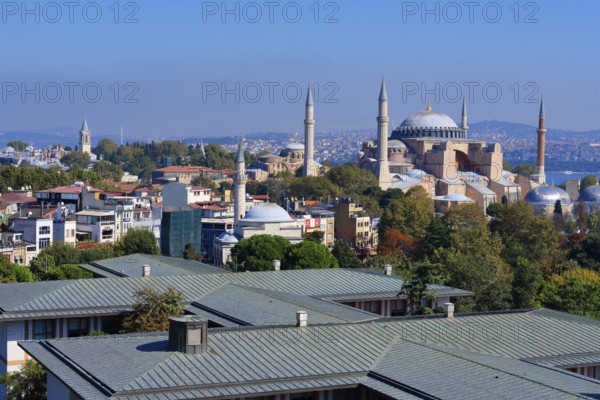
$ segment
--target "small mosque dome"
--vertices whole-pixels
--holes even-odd
[[[248,211],[242,221],[249,222],[289,222],[293,220],[287,212],[283,208],[276,204],[272,203],[263,203],[257,205],[253,207]]]
[[[535,205],[539,205],[544,204],[546,205],[555,204],[557,200],[560,200],[563,205],[573,204],[567,192],[557,187],[553,186],[541,186],[534,189],[527,193],[525,200],[529,203]]]
[[[599,184],[594,186],[590,186],[583,190],[580,194],[578,200],[579,201],[594,203],[600,203],[600,188]]]

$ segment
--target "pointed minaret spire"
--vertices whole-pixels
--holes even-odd
[[[309,82],[305,111],[305,118],[304,122],[305,126],[305,148],[303,172],[302,176],[317,176],[318,172],[314,160],[314,126],[315,122],[314,117],[314,102],[312,88]]]
[[[91,133],[88,127],[87,118],[84,117],[84,121],[83,121],[81,130],[79,134],[80,135],[79,146],[79,151],[84,153],[91,154]]]
[[[545,116],[544,97],[542,93],[540,104],[540,108],[538,125],[537,134],[537,174],[533,177],[538,183],[545,184],[545,141],[546,130],[545,125]]]
[[[375,168],[375,174],[377,177],[379,186],[383,190],[387,190],[391,185],[391,179],[389,171],[388,152],[388,128],[389,122],[387,93],[384,79],[382,77],[382,83],[379,98],[379,111],[377,119],[378,125],[378,132],[377,136],[378,148],[378,153],[377,162]]]
[[[236,161],[236,168],[234,178],[234,227],[238,226],[239,220],[244,217],[246,210],[246,185],[247,179],[246,175],[245,162],[244,149],[243,136],[240,136]]]
[[[206,154],[203,142],[203,139],[201,139],[200,146],[201,152],[203,157],[206,157]]]
[[[463,98],[462,117],[462,123],[461,127],[464,132],[464,138],[468,137],[467,136],[468,127],[467,120],[467,105],[466,98]]]

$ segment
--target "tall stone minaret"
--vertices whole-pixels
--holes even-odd
[[[466,98],[463,98],[462,118],[462,122],[461,127],[464,131],[464,138],[467,138],[468,125],[467,122],[467,105]]]
[[[306,104],[305,121],[304,119],[305,127],[305,142],[304,163],[302,176],[317,176],[318,172],[314,160],[314,126],[315,122],[314,117],[314,102],[311,84],[309,82]]]
[[[84,153],[91,154],[91,133],[88,127],[87,120],[85,117],[84,119],[80,133],[79,150]]]
[[[386,87],[383,79],[382,82],[379,98],[379,111],[377,119],[378,125],[378,155],[375,173],[377,177],[379,185],[382,190],[387,190],[391,185],[391,179],[389,171],[388,152],[388,126],[389,122],[388,109],[388,101]]]
[[[546,133],[545,122],[545,116],[544,99],[542,94],[540,106],[539,121],[537,132],[537,174],[536,178],[539,183],[544,184],[545,182],[545,137]]]
[[[246,210],[246,184],[247,180],[245,163],[243,137],[241,135],[240,137],[237,157],[236,160],[236,171],[234,177],[234,226],[238,225],[240,219],[244,217]]]

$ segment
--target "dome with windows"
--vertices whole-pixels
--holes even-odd
[[[429,104],[426,110],[417,112],[412,114],[405,119],[400,126],[393,131],[391,139],[420,138],[439,138],[462,139],[466,139],[466,130],[458,127],[454,120],[447,115],[442,113],[433,111]]]
[[[257,205],[253,207],[248,211],[243,219],[244,222],[261,222],[265,223],[282,222],[290,222],[294,220],[290,216],[283,208],[276,204],[272,203],[263,203]]]

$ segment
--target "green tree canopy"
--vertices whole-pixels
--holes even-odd
[[[433,200],[429,197],[421,186],[419,186],[410,190],[406,195],[399,199],[392,200],[383,213],[378,228],[380,237],[384,237],[385,233],[388,229],[394,229],[407,234],[416,239],[422,239],[425,235],[426,230],[434,216]]]
[[[61,160],[61,163],[71,168],[78,167],[84,169],[90,162],[90,154],[86,153],[75,151],[67,153]]]
[[[26,142],[18,140],[14,140],[16,141],[10,141],[5,145],[8,147],[12,147],[17,151],[23,151],[29,146]]]
[[[47,397],[46,376],[46,372],[42,365],[37,363],[33,359],[28,359],[19,371],[11,372],[4,375],[0,376],[0,384],[6,385],[6,400],[45,400]]]
[[[114,250],[120,255],[127,255],[139,253],[143,254],[158,255],[160,252],[155,235],[152,231],[141,229],[129,229],[127,233],[115,244],[116,249]]]
[[[594,318],[600,319],[600,276],[597,272],[581,268],[576,268],[567,271],[560,275],[552,275],[545,285],[541,293],[541,300],[544,306],[554,309]]]
[[[332,254],[337,260],[340,268],[358,268],[362,267],[362,264],[357,256],[355,251],[349,243],[344,240],[336,240],[332,249]]]
[[[517,309],[527,309],[534,308],[539,306],[539,299],[538,301],[539,292],[543,284],[543,277],[540,269],[536,264],[529,260],[519,256],[513,269],[514,276],[512,292],[513,302],[513,307]]]
[[[434,311],[429,308],[422,306],[422,299],[428,298],[433,300],[434,296],[429,290],[429,285],[435,283],[442,283],[444,278],[441,265],[428,262],[415,263],[405,260],[401,266],[400,270],[404,280],[400,293],[407,295],[408,311],[408,315],[417,315],[430,314]]]
[[[137,332],[154,332],[167,331],[169,327],[169,317],[184,314],[184,307],[182,303],[184,297],[182,293],[173,288],[167,288],[163,293],[152,287],[148,287],[137,290],[134,294],[137,303],[133,307],[133,312],[126,317],[123,323],[123,330],[128,333]]]
[[[92,152],[98,156],[98,157],[102,156],[104,160],[112,160],[113,156],[119,151],[119,146],[112,140],[108,138],[102,138],[94,148]]]
[[[240,240],[233,248],[231,252],[233,265],[240,271],[264,271],[273,269],[273,260],[279,260],[283,262],[287,248],[292,244],[281,236],[265,235],[256,235],[246,239]]]
[[[573,259],[577,261],[582,267],[600,272],[600,233],[592,233],[575,244],[569,255]]]
[[[512,168],[511,172],[518,174],[527,178],[529,178],[537,172],[536,168],[532,165],[528,164],[521,164]]]
[[[100,179],[108,179],[116,182],[120,182],[122,177],[124,173],[121,167],[108,161],[102,160],[104,161],[99,161],[95,163],[92,168],[92,171],[97,173]]]
[[[598,177],[595,175],[588,175],[590,176],[585,176],[581,181],[581,190],[583,190],[587,188],[588,187],[598,185]]]
[[[297,244],[292,245],[287,248],[284,259],[282,263],[282,269],[312,269],[335,268],[339,266],[336,258],[331,254],[326,246],[312,241],[304,241]]]
[[[10,263],[8,259],[4,256],[0,256],[0,283],[31,282],[35,280],[34,275],[28,268],[17,264]]]
[[[313,177],[309,176],[310,177],[294,178],[288,182],[289,185],[288,192],[298,199],[315,200],[323,199],[325,200],[329,198],[334,199],[342,196],[342,193],[338,186],[337,186],[324,176]]]
[[[333,167],[326,173],[325,177],[335,185],[338,186],[345,197],[354,197],[363,193],[369,187],[377,186],[378,182],[376,176],[371,171],[360,168],[353,164],[344,164],[344,165]]]

